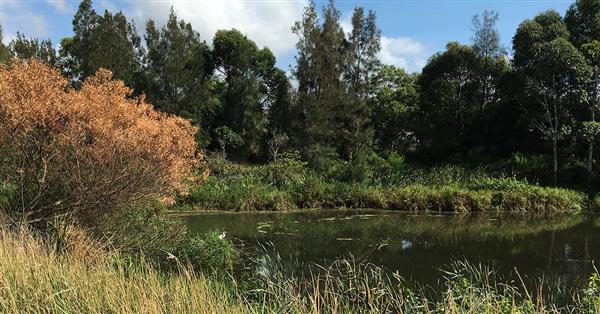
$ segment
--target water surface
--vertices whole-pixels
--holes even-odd
[[[359,257],[369,256],[378,245],[385,244],[373,256],[372,262],[398,273],[408,280],[427,285],[437,284],[441,274],[439,269],[444,269],[454,260],[467,260],[471,262],[492,265],[503,273],[510,274],[516,267],[522,275],[532,279],[544,276],[546,282],[565,282],[571,285],[584,281],[594,269],[594,264],[600,262],[600,216],[585,214],[552,215],[482,214],[452,215],[413,215],[403,212],[368,210],[320,210],[314,211],[275,213],[207,213],[184,216],[192,232],[202,233],[212,230],[226,231],[226,236],[249,247],[270,241],[284,259],[308,263],[327,263],[350,254]]]

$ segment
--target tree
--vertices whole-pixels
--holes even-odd
[[[9,44],[9,48],[13,55],[21,59],[30,59],[34,58],[51,66],[55,66],[58,64],[58,60],[56,52],[50,40],[40,40],[36,38],[28,39],[21,33],[19,31],[16,38]]]
[[[500,35],[496,27],[498,19],[498,13],[485,10],[480,17],[478,14],[473,17],[472,24],[474,34],[472,40],[474,53],[480,58],[479,63],[480,94],[481,99],[479,108],[480,116],[490,105],[495,104],[498,100],[496,93],[497,89],[496,86],[498,74],[498,68],[505,64],[505,52],[500,42]]]
[[[588,179],[591,180],[593,176],[594,143],[598,140],[599,136],[600,124],[596,120],[596,114],[600,108],[600,41],[594,40],[594,41],[581,45],[580,50],[588,62],[589,70],[590,74],[589,78],[580,78],[587,82],[586,88],[579,89],[580,100],[585,106],[589,114],[588,119],[582,123],[582,136],[588,145],[587,160]]]
[[[480,84],[477,68],[479,59],[471,47],[452,42],[448,44],[445,52],[434,55],[424,68],[418,82],[421,92],[421,110],[423,114],[422,136],[428,139],[430,147],[435,152],[453,152],[462,151],[469,134],[474,134],[472,127],[479,116]]]
[[[529,96],[533,98],[534,102],[533,108],[528,108],[532,124],[540,133],[544,139],[552,142],[553,168],[553,180],[556,185],[558,170],[558,142],[570,134],[572,127],[573,107],[577,105],[578,96],[585,87],[585,83],[581,81],[590,74],[584,58],[574,46],[565,38],[558,38],[546,44],[542,54],[537,56],[535,71],[527,76],[527,89]]]
[[[4,62],[8,60],[12,57],[10,50],[5,46],[3,42],[2,28],[0,25],[0,63]]]
[[[16,191],[1,209],[17,221],[30,222],[46,222],[56,218],[73,218],[79,223],[91,223],[96,218],[137,202],[151,199],[173,197],[175,192],[184,188],[184,181],[198,165],[201,156],[197,155],[194,134],[197,130],[187,120],[157,112],[141,98],[132,97],[132,90],[126,87],[123,82],[113,80],[110,71],[102,70],[85,80],[79,90],[68,87],[68,82],[58,71],[34,59],[30,61],[16,61],[0,67],[0,149],[3,161],[0,173],[3,182],[13,186]]]
[[[594,152],[594,144],[599,134],[595,133],[598,129],[596,119],[596,113],[600,107],[600,1],[596,0],[578,0],[568,8],[565,18],[565,23],[569,31],[571,40],[575,46],[579,48],[588,61],[592,69],[593,74],[590,79],[589,87],[582,96],[582,102],[586,105],[589,115],[586,120],[582,125],[582,133],[584,140],[588,143],[587,162],[588,178],[591,179],[593,175],[592,169]]]
[[[274,82],[272,78],[275,73],[275,57],[268,48],[258,49],[255,43],[236,30],[220,30],[216,33],[213,43],[216,66],[223,71],[226,88],[223,97],[223,113],[221,117],[221,123],[229,127],[235,132],[242,136],[244,142],[239,155],[246,157],[257,157],[260,153],[262,142],[267,131],[267,117],[264,109],[269,108],[276,99]]]
[[[372,143],[372,129],[370,129],[370,111],[367,105],[367,99],[373,92],[373,78],[380,65],[377,55],[381,48],[380,40],[381,36],[381,30],[377,28],[375,11],[369,11],[366,17],[362,7],[355,7],[352,19],[352,30],[348,35],[348,59],[344,75],[349,96],[346,108],[342,113],[343,123],[343,136],[346,143],[345,155],[352,159],[358,151],[366,149]]]
[[[211,134],[217,118],[221,111],[221,104],[217,96],[223,88],[221,83],[212,78],[214,68],[210,49],[206,43],[200,39],[200,35],[194,30],[190,24],[178,19],[172,8],[166,25],[159,29],[153,20],[147,21],[145,38],[147,49],[145,72],[145,91],[150,101],[160,110],[192,119],[195,124],[202,125],[202,129],[198,135],[198,141],[203,147],[211,144]]]
[[[293,99],[293,89],[285,72],[279,69],[275,69],[269,79],[269,83],[267,85],[269,88],[268,96],[271,100],[269,101],[268,112],[269,129],[271,134],[275,133],[298,134],[300,133],[300,127],[298,121],[299,115]]]
[[[574,109],[581,105],[582,97],[588,84],[587,80],[591,75],[591,70],[582,54],[569,41],[569,33],[559,14],[553,10],[538,14],[533,20],[525,20],[519,27],[513,39],[513,48],[515,52],[514,64],[517,72],[524,78],[526,97],[521,103],[522,109],[526,112],[531,124],[538,132],[543,140],[551,141],[552,149],[553,180],[556,185],[558,174],[558,143],[570,134],[573,127]]]
[[[214,129],[215,137],[218,143],[221,150],[222,156],[225,159],[227,156],[227,147],[236,148],[243,144],[243,138],[238,134],[226,126],[221,126]]]
[[[344,75],[351,93],[356,97],[362,100],[366,100],[372,90],[373,77],[375,76],[380,65],[377,55],[381,49],[381,31],[376,24],[376,14],[371,9],[366,17],[362,7],[355,7],[351,21],[352,25],[352,29],[348,36],[348,61]]]
[[[271,133],[271,137],[268,141],[268,145],[270,157],[270,161],[271,160],[276,163],[278,159],[281,148],[288,142],[289,138],[286,133],[274,131]]]
[[[342,115],[346,108],[347,100],[347,90],[342,77],[346,67],[347,53],[344,33],[339,22],[340,14],[331,0],[328,5],[323,8],[323,21],[320,25],[314,2],[306,7],[301,21],[297,21],[293,29],[299,40],[297,44],[298,53],[296,57],[297,63],[293,73],[298,82],[298,108],[302,125],[302,152],[312,165],[318,168],[327,167],[331,160],[339,156],[342,125],[343,121]]]
[[[600,40],[600,1],[596,0],[578,0],[571,4],[565,15],[564,21],[570,33],[570,41],[577,47],[579,47],[594,40]]]
[[[141,44],[141,39],[132,23],[127,22],[126,17],[120,12],[113,14],[107,11],[102,15],[98,15],[93,8],[91,0],[83,0],[73,20],[73,28],[74,36],[62,39],[60,53],[64,72],[75,82],[81,82],[101,68],[111,69],[115,78],[123,80],[130,87],[139,87],[141,76],[141,59],[144,53]]]
[[[369,101],[372,111],[372,125],[375,130],[375,143],[380,152],[386,152],[407,151],[416,149],[417,141],[415,133],[419,116],[419,88],[417,84],[417,74],[407,74],[403,69],[388,65],[384,65],[378,72],[374,80],[374,95]]]

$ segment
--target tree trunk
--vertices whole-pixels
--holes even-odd
[[[593,176],[592,170],[593,156],[593,141],[591,141],[589,142],[588,151],[587,165],[588,177],[588,185],[590,184]]]
[[[593,176],[592,168],[593,164],[593,143],[595,139],[590,139],[588,149],[587,167],[588,175],[588,187],[590,186]],[[595,112],[592,108],[591,115],[591,121],[594,122],[595,120]]]
[[[553,183],[556,187],[557,183],[558,164],[557,157],[558,153],[557,150],[557,138],[553,138]]]

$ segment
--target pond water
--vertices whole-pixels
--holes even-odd
[[[212,230],[225,231],[227,236],[236,242],[251,247],[263,243],[271,242],[283,259],[309,263],[326,263],[351,254],[357,257],[368,257],[379,244],[386,244],[373,255],[372,262],[392,271],[396,271],[407,280],[426,285],[438,285],[442,274],[439,270],[444,269],[454,260],[464,260],[493,266],[502,273],[510,274],[516,267],[520,274],[531,279],[544,277],[545,282],[563,282],[571,285],[583,282],[600,262],[600,216],[587,214],[550,215],[484,214],[450,215],[414,215],[402,212],[369,210],[317,210],[312,211],[277,213],[207,213],[184,216],[192,232],[202,233]]]

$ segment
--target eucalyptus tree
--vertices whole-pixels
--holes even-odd
[[[588,145],[587,158],[587,167],[589,179],[593,176],[594,143],[600,135],[600,125],[596,120],[596,114],[600,108],[600,0],[578,0],[568,8],[565,18],[565,23],[570,33],[570,38],[574,45],[581,51],[588,61],[592,74],[589,79],[590,84],[588,89],[583,91],[581,98],[586,107],[589,114],[587,118],[582,123],[582,136]]]
[[[53,46],[51,40],[41,40],[34,38],[29,39],[19,32],[17,32],[17,37],[9,43],[9,49],[14,56],[21,59],[29,59],[34,58],[51,66],[56,66],[58,63],[58,57],[56,51]]]
[[[591,74],[585,58],[569,40],[569,34],[559,14],[554,11],[548,11],[538,15],[532,20],[527,20],[520,25],[513,39],[513,45],[515,53],[515,68],[525,78],[527,99],[523,99],[523,108],[527,113],[532,125],[539,133],[542,139],[551,142],[552,148],[553,181],[556,185],[558,172],[558,148],[559,142],[571,134],[574,117],[574,110],[580,104],[581,96],[586,87],[586,80]]]

